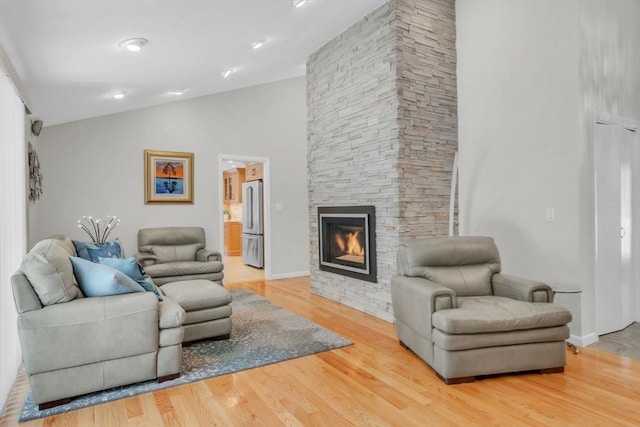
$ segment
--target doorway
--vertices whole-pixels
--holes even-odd
[[[637,124],[630,120],[604,115],[597,115],[594,132],[595,213],[596,222],[595,304],[596,322],[596,332],[600,335],[623,329],[635,321],[640,320],[640,268],[638,260],[640,256],[640,172],[640,135]]]
[[[269,158],[228,154],[220,154],[218,163],[219,192],[217,213],[219,234],[219,246],[223,255],[225,282],[260,280],[271,277],[271,230],[270,207],[270,163]],[[246,250],[251,249],[243,232],[244,208],[246,204],[242,199],[243,195],[242,190],[244,184],[256,179],[254,168],[256,164],[260,166],[260,180],[262,191],[262,221],[263,225],[260,250],[263,262],[263,268],[259,268],[249,265],[254,261],[247,261]]]

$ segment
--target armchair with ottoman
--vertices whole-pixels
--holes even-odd
[[[399,274],[391,279],[392,302],[398,337],[402,346],[411,350],[431,366],[442,380],[448,384],[472,381],[478,376],[534,370],[543,373],[563,372],[566,364],[566,340],[569,336],[568,324],[571,320],[571,313],[566,309],[552,303],[554,294],[550,287],[543,283],[501,274],[500,256],[493,239],[486,237],[435,237],[409,240],[401,244],[398,255]]]
[[[206,250],[205,230],[200,227],[161,227],[141,229],[138,232],[138,252],[134,256],[158,286],[171,282],[198,279],[204,279],[217,282],[222,286],[223,272],[222,256],[219,252]]]
[[[161,381],[179,377],[182,363],[182,343],[184,332],[182,325],[186,315],[182,307],[166,296],[161,300],[152,292],[145,292],[143,288],[130,293],[85,297],[79,288],[71,258],[77,256],[73,243],[66,237],[43,239],[26,255],[20,269],[11,278],[15,304],[18,314],[18,328],[25,369],[35,402],[42,409],[67,402],[70,397],[155,378]],[[112,274],[118,286],[125,286],[125,279],[116,272]]]
[[[186,310],[186,318],[183,325],[185,330],[183,344],[203,339],[228,339],[231,331],[231,318],[232,310],[230,305],[232,298],[231,293],[222,287],[223,267],[221,253],[205,249],[205,230],[200,227],[163,227],[142,229],[138,233],[138,252],[135,257],[164,293]]]

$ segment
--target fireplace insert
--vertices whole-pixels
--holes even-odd
[[[372,282],[377,282],[375,238],[375,206],[340,206],[338,207],[318,207],[320,269],[331,272]]]

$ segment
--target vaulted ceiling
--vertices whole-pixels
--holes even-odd
[[[304,75],[308,55],[376,8],[386,0],[310,0],[297,9],[291,0],[1,0],[0,5],[0,41],[26,87],[32,102],[33,118],[44,120],[45,126],[145,107]],[[129,38],[143,38],[149,41],[140,52],[129,52],[119,44]],[[124,99],[114,99],[111,95],[117,91],[125,91]],[[261,40],[266,42],[258,49],[252,49],[252,43]],[[226,79],[221,74],[226,70],[233,71]],[[182,95],[173,94],[174,90],[184,90]]]

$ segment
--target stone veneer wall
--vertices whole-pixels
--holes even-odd
[[[308,174],[311,251],[311,290],[315,293],[389,321],[393,320],[390,292],[390,279],[397,271],[396,251],[402,237],[447,234],[450,178],[454,152],[457,146],[456,129],[456,98],[454,1],[391,0],[310,55],[307,65],[308,148]],[[317,206],[374,205],[376,209],[376,232],[378,283],[372,283],[319,270]]]
[[[454,1],[444,0],[397,1],[396,23],[398,56],[397,79],[400,106],[398,120],[400,135],[400,150],[398,155],[399,179],[399,192],[400,238],[439,235],[448,235],[450,189],[454,155],[457,148],[457,97]]]

